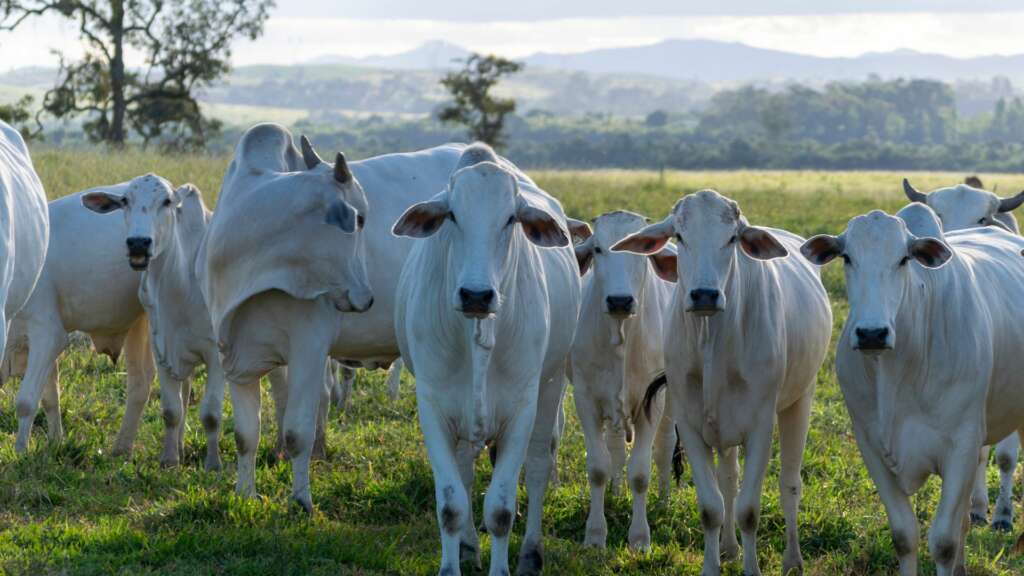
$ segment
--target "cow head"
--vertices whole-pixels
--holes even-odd
[[[484,318],[496,313],[500,307],[502,296],[499,290],[508,265],[514,235],[523,234],[528,241],[540,247],[563,247],[569,245],[568,232],[555,216],[532,204],[520,194],[517,180],[514,174],[492,161],[483,161],[457,170],[451,177],[448,189],[430,200],[410,207],[394,224],[393,233],[398,236],[425,238],[438,233],[443,234],[450,246],[449,260],[454,263],[457,277],[451,301],[454,308],[470,318]]]
[[[667,245],[660,251],[645,257],[623,252],[612,252],[611,248],[620,240],[646,226],[648,219],[635,213],[623,211],[616,211],[601,215],[594,222],[593,236],[574,247],[581,275],[593,267],[596,286],[602,293],[605,312],[614,317],[628,317],[634,314],[648,274],[647,261],[649,258],[656,274],[666,280],[674,282],[676,278],[676,254],[673,246]]]
[[[168,181],[154,174],[149,174],[132,179],[123,189],[123,194],[99,190],[85,193],[81,198],[82,204],[92,211],[103,214],[118,210],[123,210],[127,230],[126,241],[129,265],[136,270],[146,270],[151,259],[160,255],[172,238],[176,218],[182,199],[178,191],[174,190]],[[184,192],[195,187],[182,187]]]
[[[915,261],[926,268],[937,268],[942,266],[953,256],[952,249],[941,240],[934,238],[918,238],[909,232],[903,220],[877,211],[851,219],[845,232],[839,236],[819,235],[808,240],[801,248],[802,254],[814,264],[823,265],[838,257],[843,258],[850,312],[848,321],[851,347],[866,353],[877,353],[894,348],[896,343],[895,319],[905,297],[911,292],[912,281],[910,261]]]
[[[927,194],[920,192],[913,187],[908,180],[904,178],[903,185],[905,194],[911,201],[926,204],[934,210],[942,222],[945,231],[952,231],[981,226],[995,226],[1005,229],[1009,229],[1005,222],[1000,220],[1000,214],[1011,212],[1024,202],[1024,192],[1009,198],[1001,198],[994,193],[964,184],[939,189]]]
[[[769,231],[749,225],[741,214],[736,203],[711,190],[704,190],[688,196],[677,202],[671,214],[661,222],[650,225],[624,239],[613,247],[612,251],[627,251],[642,254],[652,254],[662,250],[670,238],[675,237],[677,241],[679,289],[684,290],[685,310],[700,316],[710,316],[726,309],[725,287],[734,271],[739,250],[751,258],[765,260],[787,256],[788,252]]]

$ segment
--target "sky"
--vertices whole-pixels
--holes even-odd
[[[599,48],[644,45],[671,38],[696,38],[745,43],[754,46],[821,56],[854,56],[869,52],[909,49],[958,57],[1024,53],[1024,0],[1009,0],[729,0],[695,2],[686,0],[518,0],[514,2],[493,2],[485,0],[279,0],[261,40],[236,43],[234,64],[298,64],[322,55],[362,56],[402,52],[431,40],[444,40],[478,51],[519,58],[536,52],[576,52]],[[73,25],[56,17],[45,17],[26,22],[15,32],[0,32],[0,72],[23,66],[49,66],[57,63],[53,49],[75,56],[82,53]],[[129,55],[130,64],[140,65],[139,55]]]

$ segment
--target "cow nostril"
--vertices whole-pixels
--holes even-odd
[[[606,302],[610,311],[631,311],[634,304],[634,298],[630,295],[626,295],[622,296],[606,296]]]
[[[720,294],[718,290],[710,289],[695,289],[690,292],[691,300],[695,303],[712,305],[713,304],[717,304]]]
[[[464,305],[475,306],[488,306],[493,302],[495,295],[495,291],[490,289],[484,290],[472,290],[464,288],[459,288],[459,295]]]
[[[890,333],[889,328],[885,327],[879,328],[856,328],[855,333],[860,344],[870,347],[876,347],[885,345]]]

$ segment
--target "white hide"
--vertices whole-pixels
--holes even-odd
[[[996,227],[949,232],[944,238],[919,238],[908,231],[904,221],[877,211],[852,219],[843,235],[814,237],[803,246],[804,255],[820,264],[843,255],[851,310],[837,349],[836,369],[861,453],[888,513],[902,575],[917,574],[918,523],[910,498],[932,473],[943,477],[940,502],[928,533],[929,545],[939,576],[951,575],[963,568],[963,542],[972,484],[984,445],[1000,440],[1018,428],[1024,417],[1024,389],[1019,385],[1024,369],[1024,333],[1019,328],[1024,320],[1024,239]],[[884,329],[884,347],[875,346],[883,340],[869,334]],[[866,348],[866,338],[876,343]]]
[[[544,494],[553,468],[552,439],[564,386],[565,369],[579,310],[580,282],[562,207],[519,170],[481,144],[466,148],[463,159],[430,202],[412,206],[394,226],[397,233],[423,238],[414,243],[402,271],[396,294],[395,327],[404,362],[417,379],[416,390],[420,419],[434,475],[438,522],[442,541],[441,574],[459,575],[460,559],[478,559],[478,540],[468,490],[473,484],[473,463],[485,441],[497,451],[494,472],[484,502],[483,521],[491,535],[491,575],[508,574],[508,545],[516,510],[516,490],[521,467],[526,459],[526,483],[529,499],[527,525],[517,568],[519,574],[539,574],[543,561],[541,521]],[[495,293],[486,306],[467,308],[467,301],[459,296],[462,289]]]
[[[638,214],[619,211],[600,215],[594,222],[594,235],[574,248],[584,273],[581,312],[571,356],[573,388],[577,411],[584,433],[591,501],[584,543],[604,548],[606,543],[607,527],[604,511],[605,489],[617,489],[625,462],[627,436],[634,445],[629,460],[629,485],[633,493],[633,511],[628,540],[633,547],[645,549],[650,547],[650,529],[647,521],[646,500],[650,477],[652,445],[657,447],[661,503],[668,502],[675,437],[672,419],[662,415],[663,400],[659,399],[657,408],[649,418],[642,406],[648,383],[664,370],[663,331],[674,285],[658,276],[653,258],[624,253],[613,253],[610,249],[616,242],[646,226],[646,219]],[[669,257],[674,271],[675,252],[666,248]]]

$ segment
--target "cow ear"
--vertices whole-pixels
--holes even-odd
[[[567,225],[570,233],[574,241],[584,241],[588,239],[592,236],[592,230],[589,224],[583,221],[571,218],[566,218]]]
[[[575,255],[577,260],[580,277],[584,276],[591,267],[593,260],[593,242],[589,239],[574,247]]]
[[[801,247],[800,251],[803,256],[815,265],[822,266],[828,263],[838,256],[842,254],[843,248],[843,244],[841,239],[837,237],[829,235],[817,235],[806,241]]]
[[[568,235],[556,218],[544,210],[536,208],[521,198],[517,202],[516,219],[521,225],[528,239],[537,246],[548,248],[563,247],[570,245]]]
[[[933,238],[915,238],[909,241],[908,247],[908,251],[910,255],[923,266],[930,268],[940,268],[948,262],[953,254],[949,246],[940,240]]]
[[[337,227],[346,233],[353,233],[356,228],[357,220],[358,216],[355,209],[344,200],[338,199],[331,203],[328,209],[326,219],[326,223]]]
[[[677,255],[676,251],[672,245],[667,245],[664,249],[654,254],[648,256],[657,275],[663,280],[674,283],[678,281],[677,259]]]
[[[394,225],[392,231],[395,236],[403,236],[415,238],[426,238],[434,234],[441,226],[450,213],[448,205],[446,200],[431,200],[416,204],[407,209]]]
[[[787,249],[768,231],[754,226],[745,226],[738,234],[741,247],[746,254],[751,257],[760,260],[770,260],[775,258],[786,257],[789,253]]]
[[[101,192],[97,191],[84,194],[81,198],[81,202],[84,207],[97,213],[104,214],[124,208],[126,203],[122,196],[105,192]]]
[[[674,232],[674,226],[671,215],[664,220],[658,223],[650,225],[624,238],[610,248],[615,252],[629,252],[644,255],[653,254],[663,249]]]

